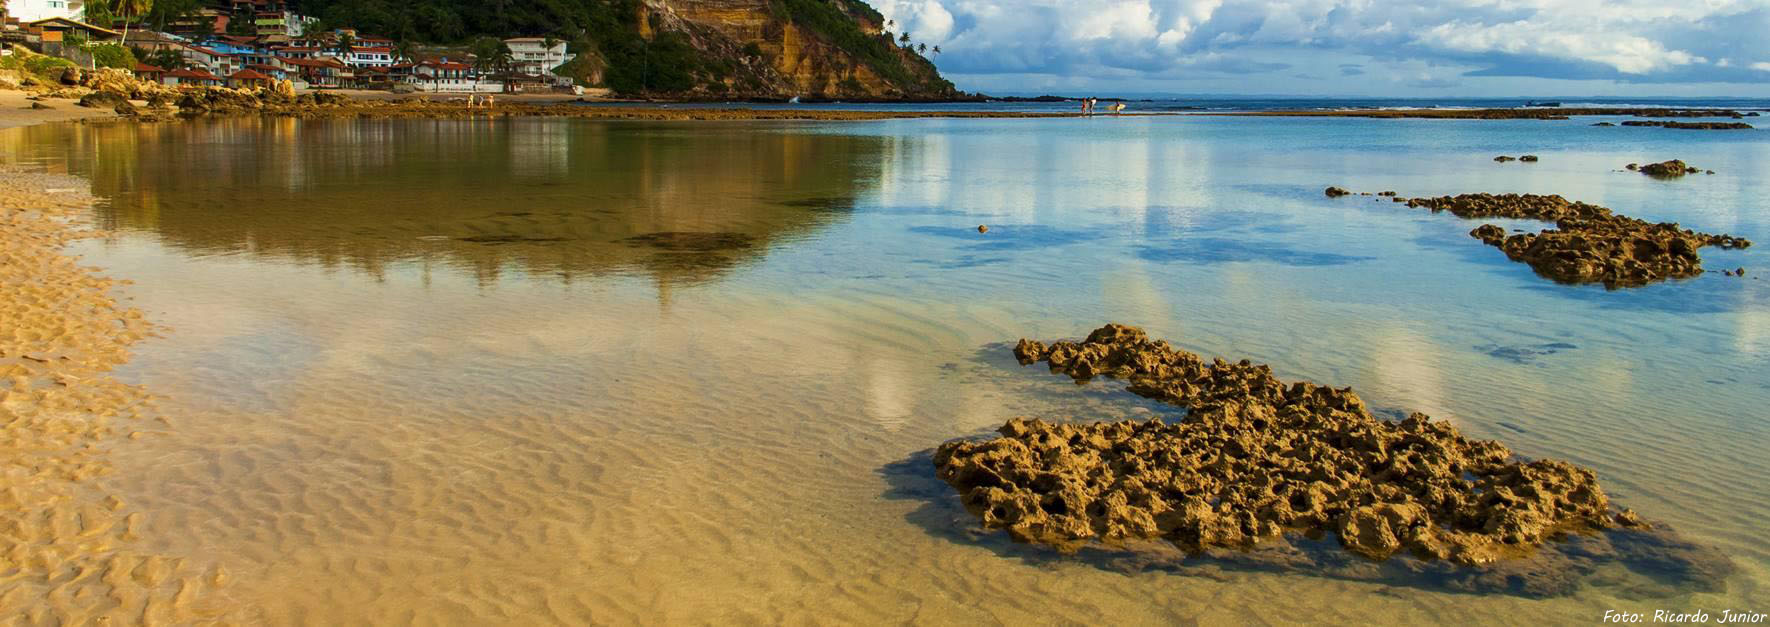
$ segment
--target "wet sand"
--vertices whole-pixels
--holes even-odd
[[[144,389],[117,381],[108,374],[130,358],[130,346],[153,335],[156,329],[138,310],[120,301],[116,293],[122,283],[105,277],[61,251],[74,240],[99,235],[76,221],[92,203],[86,180],[0,166],[0,425],[0,554],[6,557],[0,570],[0,624],[61,624],[185,622],[227,617],[206,591],[225,582],[225,572],[205,570],[180,558],[142,551],[136,546],[143,517],[96,482],[112,471],[111,448],[166,433],[172,422],[155,412],[153,397]]]
[[[28,99],[29,92],[0,89],[0,129],[5,129],[46,123],[107,118],[116,118],[115,114],[109,111],[81,107],[73,100],[47,100],[43,102],[50,109],[34,109],[30,107],[34,101]]]

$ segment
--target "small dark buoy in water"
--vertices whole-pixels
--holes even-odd
[[[986,225],[979,225],[977,228],[978,232],[982,233],[986,233],[989,231],[989,227]]]

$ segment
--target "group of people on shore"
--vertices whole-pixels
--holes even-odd
[[[1082,99],[1082,115],[1087,116],[1094,115],[1098,109],[1098,98],[1089,97]],[[1127,107],[1122,101],[1112,103],[1108,105],[1107,110],[1115,115],[1120,114]]]

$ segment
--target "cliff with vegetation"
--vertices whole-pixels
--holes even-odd
[[[913,43],[887,31],[882,15],[859,0],[305,0],[303,10],[320,16],[327,25],[356,27],[363,32],[428,43],[460,43],[480,37],[541,36],[568,42],[580,58],[564,70],[588,85],[609,87],[619,94],[687,98],[951,99],[960,95]]]

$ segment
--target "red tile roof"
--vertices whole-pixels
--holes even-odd
[[[449,62],[430,60],[425,60],[418,65],[444,70],[457,71],[463,71],[471,69],[470,65],[456,62]]]
[[[262,81],[273,80],[273,77],[259,72],[248,69],[244,69],[237,72],[230,77],[231,80],[255,80]]]
[[[165,72],[166,70],[157,66],[147,64],[138,62],[135,67],[134,71],[138,73],[149,72],[147,73],[158,72]]]
[[[166,76],[181,79],[190,78],[212,80],[221,80],[206,70],[197,71],[186,69],[179,69],[168,72]]]

